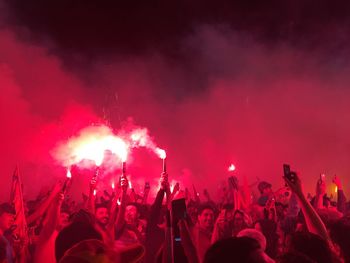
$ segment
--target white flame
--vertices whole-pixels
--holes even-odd
[[[73,177],[72,176],[70,169],[67,169],[66,177],[69,178]]]
[[[234,164],[231,164],[228,169],[228,171],[232,171],[231,172],[235,170],[236,168]]]

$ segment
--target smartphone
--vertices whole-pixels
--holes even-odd
[[[180,232],[178,225],[179,220],[188,218],[187,217],[187,211],[186,207],[185,198],[181,198],[183,199],[177,199],[172,201],[171,206],[171,218],[172,238],[173,260],[174,263],[187,262],[187,258],[185,255],[184,250],[182,246]]]
[[[295,180],[295,175],[296,175],[294,171],[293,173],[290,169],[290,165],[288,164],[283,164],[284,176],[285,177],[291,181],[292,182],[296,181]]]

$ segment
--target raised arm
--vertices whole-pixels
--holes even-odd
[[[184,249],[184,251],[189,263],[199,263],[199,260],[196,248],[192,240],[188,226],[186,221],[182,219],[183,220],[180,220],[178,224],[180,232],[181,242]]]
[[[342,185],[340,178],[335,175],[333,179],[333,183],[336,185],[337,189],[337,209],[338,211],[343,213],[345,212],[346,202],[346,197],[343,190]]]
[[[326,228],[324,224],[319,216],[315,210],[306,198],[303,192],[302,187],[301,181],[297,174],[295,174],[295,178],[294,181],[289,180],[288,178],[284,177],[284,179],[290,188],[296,195],[298,199],[300,206],[301,209],[304,215],[307,227],[310,232],[314,234],[318,235],[322,238],[330,243],[331,245],[331,241]]]
[[[97,182],[96,177],[93,177],[90,182],[89,189],[89,194],[88,199],[86,203],[86,208],[90,213],[94,215],[95,213],[95,202],[96,198],[95,193]]]
[[[147,204],[149,194],[150,190],[150,186],[149,182],[145,182],[144,193],[142,199],[142,204]]]
[[[54,186],[48,197],[44,200],[34,212],[26,218],[27,224],[29,225],[34,222],[39,218],[44,215],[51,203],[56,196],[61,190],[62,188],[62,184],[61,182],[57,182]]]
[[[120,206],[119,208],[115,226],[117,230],[119,230],[123,227],[124,221],[125,212],[127,203],[127,196],[128,182],[127,178],[122,177],[120,181],[121,192],[120,199]]]
[[[47,245],[50,239],[52,238],[55,231],[57,227],[59,222],[60,212],[61,207],[64,197],[63,193],[58,193],[55,198],[51,204],[48,210],[46,223],[44,224],[38,239],[38,244],[37,242],[34,257],[34,262],[40,263],[44,263],[50,261],[47,257]],[[52,250],[52,254],[55,251],[53,250]],[[53,255],[51,256],[54,257]]]

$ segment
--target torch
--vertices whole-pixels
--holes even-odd
[[[66,175],[66,179],[62,188],[62,191],[64,194],[68,186],[68,184],[70,181],[72,176],[71,173],[70,168],[68,168],[67,171]]]
[[[166,159],[166,154],[165,150],[158,148],[157,147],[156,152],[158,155],[162,160],[163,165],[162,166],[162,172],[165,173],[167,172]]]

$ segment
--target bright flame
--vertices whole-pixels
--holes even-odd
[[[157,147],[155,151],[156,153],[161,159],[165,159],[166,158],[166,154],[165,150],[158,148]]]
[[[132,189],[132,184],[130,180],[128,181],[129,189]]]
[[[232,172],[232,170],[233,172],[236,168],[234,164],[231,164],[228,169],[228,171]]]
[[[338,187],[336,185],[335,187],[335,193],[339,192],[338,191]]]
[[[93,194],[95,197],[97,193],[96,189],[95,188]]]
[[[113,181],[111,184],[112,189],[115,189],[115,183]]]
[[[72,176],[70,169],[67,169],[66,177],[69,178],[73,177]]]
[[[174,185],[172,183],[170,186],[170,190],[172,193],[174,189]]]
[[[119,205],[121,205],[121,202],[119,198],[117,201],[117,205],[121,206]]]
[[[54,153],[56,159],[61,161],[65,164],[69,166],[73,164],[77,164],[83,160],[90,160],[94,161],[97,166],[101,165],[105,155],[105,151],[108,150],[119,157],[122,161],[126,161],[128,152],[128,146],[126,142],[119,137],[114,135],[110,128],[106,126],[92,126],[81,130],[79,135],[70,139],[67,143],[62,145],[58,147]]]

